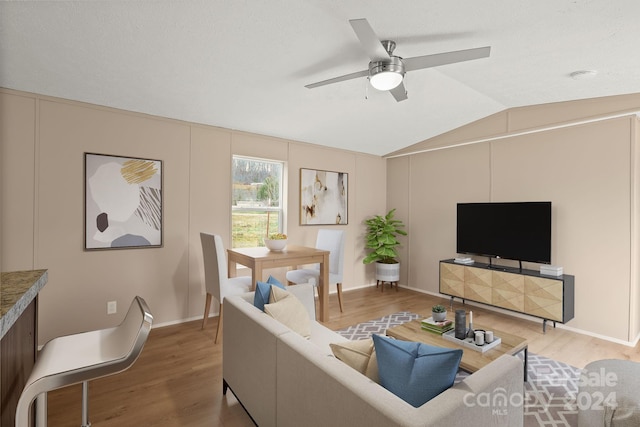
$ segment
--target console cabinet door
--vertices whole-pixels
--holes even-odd
[[[492,294],[492,270],[477,268],[466,266],[465,269],[465,298],[478,302],[487,304],[491,304]]]
[[[465,298],[464,287],[465,289],[465,269],[463,265],[444,263],[440,263],[440,292],[445,294],[463,298]]]
[[[540,277],[525,276],[525,302],[524,311],[525,313],[552,320],[563,322],[563,283],[561,280],[544,278]]]
[[[525,290],[524,284],[525,280],[523,275],[505,272],[494,271],[492,274],[492,305],[503,308],[520,312],[524,312]]]

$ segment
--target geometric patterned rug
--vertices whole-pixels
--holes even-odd
[[[528,380],[525,384],[524,421],[524,427],[577,427],[577,409],[576,398],[578,390],[578,381],[581,370],[561,362],[528,351]],[[417,314],[409,312],[399,312],[393,314],[345,328],[336,332],[350,340],[368,339],[372,334],[384,334],[387,328],[393,327],[421,317]],[[470,374],[460,370],[456,378],[456,383]],[[518,357],[524,357],[521,351]]]
[[[420,315],[408,312],[398,312],[381,318],[368,321],[337,331],[341,335],[350,340],[354,341],[369,338],[373,334],[384,334],[388,328],[400,325],[419,318]]]
[[[529,379],[525,384],[526,401],[524,411],[525,417],[525,427],[549,426],[554,427],[572,427],[577,426],[577,408],[576,397],[578,393],[578,380],[580,376],[581,369],[529,352],[528,357],[528,371]]]

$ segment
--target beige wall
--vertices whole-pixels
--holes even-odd
[[[631,263],[631,286],[629,299],[630,301],[630,337],[636,337],[640,336],[640,262],[636,261],[640,259],[640,125],[640,121],[637,116],[632,123],[632,134],[634,139],[632,149],[632,177],[631,181],[632,197],[632,215],[631,228],[632,234],[630,255]]]
[[[638,219],[638,152],[637,119],[634,115],[544,130],[529,134],[508,136],[505,131],[514,127],[509,120],[513,113],[490,116],[485,130],[480,122],[473,124],[480,139],[505,129],[504,138],[464,145],[458,143],[474,140],[467,127],[457,140],[454,132],[436,141],[426,141],[406,151],[424,151],[416,154],[388,159],[388,176],[404,175],[409,185],[409,192],[397,185],[403,180],[396,178],[388,180],[388,194],[403,194],[404,200],[395,200],[398,205],[408,202],[410,238],[408,258],[409,270],[408,285],[430,293],[438,293],[438,260],[455,257],[455,242],[456,202],[552,200],[552,264],[564,266],[565,273],[575,275],[576,292],[575,317],[567,326],[624,342],[634,341],[638,334],[639,289],[637,269]],[[517,127],[540,126],[546,113],[543,106],[532,107],[532,123],[527,122],[526,108],[516,111]],[[429,147],[444,147],[447,143],[456,147],[427,151]],[[526,268],[538,269],[538,265],[525,263]],[[592,100],[587,103],[589,112],[594,108]],[[601,316],[602,311],[608,313],[605,322]],[[500,126],[498,116],[507,121]],[[568,116],[579,115],[574,111]]]
[[[1,173],[2,201],[0,215],[2,238],[0,252],[2,256],[2,267],[10,267],[15,270],[19,270],[32,268],[34,254],[33,250],[34,238],[34,182],[36,178],[34,172],[35,150],[35,142],[36,103],[34,99],[10,94],[3,94],[0,98],[0,137],[2,154]],[[12,140],[11,144],[3,143]]]
[[[410,266],[408,252],[414,232],[409,226],[409,224],[419,224],[419,222],[414,222],[410,221],[411,216],[410,207],[410,196],[412,189],[409,181],[410,173],[410,158],[406,157],[396,159],[387,162],[387,186],[395,191],[387,191],[387,206],[388,210],[395,209],[394,218],[403,221],[405,226],[404,229],[408,234],[407,236],[398,235],[397,237],[400,244],[397,249],[398,259],[400,262],[400,278],[399,283],[406,286],[408,283],[408,272]]]
[[[41,344],[55,336],[112,326],[120,322],[133,296],[137,294],[145,298],[153,311],[155,324],[167,324],[201,316],[204,305],[203,271],[199,232],[205,230],[220,233],[228,247],[230,240],[231,154],[285,160],[288,170],[287,200],[288,204],[287,231],[293,241],[314,245],[317,226],[298,226],[298,169],[302,167],[349,172],[349,224],[342,227],[348,232],[344,290],[372,283],[373,277],[362,263],[364,218],[385,211],[386,178],[383,158],[224,129],[176,121],[9,90],[0,90],[0,125],[2,140],[2,268],[6,271],[36,268],[49,268],[49,282],[40,294],[39,339]],[[83,250],[83,152],[92,152],[163,160],[164,247],[156,249],[135,249],[87,252]],[[106,315],[106,303],[113,300],[118,302],[118,315]]]
[[[0,116],[2,197],[1,214],[1,257],[3,271],[48,267],[50,280],[40,296],[40,343],[57,335],[116,325],[134,294],[145,296],[154,312],[156,325],[200,317],[204,299],[199,231],[204,230],[219,232],[228,246],[230,239],[230,158],[234,154],[285,160],[289,173],[286,199],[288,203],[287,232],[294,241],[313,246],[317,227],[298,225],[298,174],[301,167],[349,172],[349,218],[344,289],[374,283],[374,266],[362,266],[364,219],[397,207],[397,217],[407,222],[408,237],[401,240],[401,283],[426,292],[438,292],[437,261],[455,255],[455,205],[458,201],[549,200],[553,201],[553,262],[576,276],[576,318],[569,323],[570,327],[622,341],[634,341],[640,332],[640,281],[637,261],[640,211],[638,118],[631,116],[545,130],[540,128],[554,120],[567,121],[630,108],[639,99],[624,97],[620,104],[607,97],[601,105],[592,100],[567,106],[549,105],[507,111],[407,149],[407,152],[472,142],[474,137],[500,136],[505,138],[388,159],[241,132],[181,122],[9,90],[0,90]],[[85,252],[82,248],[83,196],[83,152],[95,152],[164,160],[164,248]],[[119,315],[106,316],[106,301],[117,300]],[[597,315],[603,308],[611,311],[605,323]],[[537,132],[525,135],[508,134],[532,128]]]

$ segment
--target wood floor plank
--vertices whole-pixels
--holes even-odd
[[[253,426],[252,421],[231,393],[222,396],[222,348],[224,337],[214,345],[217,318],[211,318],[205,330],[201,330],[201,320],[171,326],[153,329],[141,355],[132,368],[120,374],[91,381],[89,391],[89,417],[94,427],[151,426],[161,427],[178,426],[209,426],[242,427]],[[472,309],[475,323],[499,325],[498,329],[527,338],[530,351],[582,368],[591,361],[606,358],[626,359],[640,362],[640,347],[634,348],[575,333],[548,325],[546,335],[542,331],[541,321],[536,319],[529,320],[495,312],[481,307],[462,304],[456,300],[454,308]],[[345,311],[340,313],[336,296],[330,296],[331,320],[324,324],[335,330],[400,311],[408,311],[428,315],[433,304],[442,303],[449,307],[449,300],[432,296],[402,288],[398,291],[385,288],[384,292],[373,287],[343,292]],[[48,422],[51,427],[81,425],[81,389],[79,385],[54,391],[48,394]]]

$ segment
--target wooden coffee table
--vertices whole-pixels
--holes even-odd
[[[493,330],[495,336],[501,338],[501,343],[492,349],[482,352],[466,348],[462,345],[445,339],[439,334],[426,331],[421,328],[421,319],[387,329],[386,335],[398,339],[408,341],[421,342],[430,345],[455,349],[462,349],[463,353],[460,365],[462,370],[472,373],[477,371],[499,357],[504,354],[515,355],[524,350],[524,381],[527,381],[528,346],[527,339],[497,330],[494,328],[489,328],[474,324],[474,329]]]

